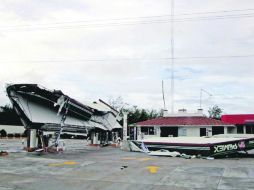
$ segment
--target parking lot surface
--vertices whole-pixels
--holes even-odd
[[[44,189],[51,190],[68,190],[73,189],[77,190],[92,189],[115,189],[119,190],[126,189],[144,189],[148,190],[179,189],[254,189],[254,158],[230,158],[210,160],[200,159],[191,159],[160,157],[152,157],[143,153],[139,153],[123,151],[118,148],[108,147],[95,147],[87,146],[87,142],[83,140],[66,140],[66,150],[62,153],[52,154],[43,154],[29,153],[22,151],[21,139],[0,139],[0,150],[5,150],[9,151],[9,156],[0,157],[0,190],[18,189],[31,190]]]

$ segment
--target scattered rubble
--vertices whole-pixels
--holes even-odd
[[[8,152],[4,151],[0,151],[0,156],[7,156],[8,154]]]

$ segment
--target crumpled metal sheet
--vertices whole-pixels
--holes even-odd
[[[123,127],[117,122],[117,115],[115,110],[105,103],[105,105],[101,100],[97,103],[87,104],[89,105],[83,104],[72,98],[66,95],[62,91],[56,90],[49,90],[40,86],[36,84],[13,84],[11,85],[7,85],[6,91],[9,98],[13,106],[20,118],[23,124],[27,128],[33,128],[50,131],[50,130],[54,131],[60,128],[60,124],[61,118],[67,109],[66,119],[64,125],[64,131],[75,132],[84,132],[96,128],[103,130],[110,131],[114,129],[118,129]]]

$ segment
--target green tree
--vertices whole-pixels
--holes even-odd
[[[9,125],[22,125],[22,124],[17,114],[13,108],[9,105],[4,105],[6,106],[1,106],[0,109],[0,124]]]
[[[223,109],[222,109],[216,105],[214,106],[208,110],[209,116],[210,118],[219,119],[221,118],[221,115],[223,111]]]
[[[7,135],[7,133],[3,128],[0,132],[1,137],[6,137]]]
[[[160,111],[144,109],[139,108],[136,106],[134,106],[132,107],[124,110],[128,112],[128,124],[131,124],[146,120],[155,118],[160,117],[162,116],[162,112]]]
[[[162,109],[158,111],[153,109],[151,110],[147,109],[139,108],[136,106],[134,106],[126,108],[125,106],[123,107],[124,104],[122,97],[120,96],[116,98],[110,97],[107,103],[112,107],[117,110],[121,112],[122,111],[127,111],[128,113],[127,121],[129,125],[130,124],[136,123],[138,122],[159,117],[161,117],[163,113]],[[119,123],[122,125],[123,124],[123,120],[122,119]],[[123,109],[124,110],[120,110],[122,107]]]

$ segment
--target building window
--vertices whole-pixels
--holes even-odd
[[[179,132],[178,127],[164,127],[164,126],[160,128],[161,133],[160,136],[163,137],[173,137],[171,136],[176,137],[180,136],[178,134]]]
[[[254,134],[254,126],[248,125],[246,125],[246,134]]]
[[[237,134],[243,134],[244,133],[243,126],[241,125],[237,125]]]
[[[154,135],[154,127],[149,127],[149,135]]]
[[[187,129],[185,128],[179,128],[179,136],[187,136]]]
[[[212,135],[224,134],[224,127],[219,126],[216,126],[212,127]]]
[[[143,133],[145,135],[154,135],[154,127],[141,127],[141,133]]]

